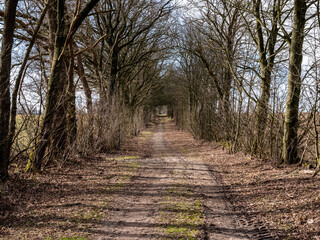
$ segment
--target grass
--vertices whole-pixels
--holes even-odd
[[[86,223],[91,222],[89,223],[94,223],[98,222],[105,217],[105,215],[103,211],[103,207],[96,207],[96,209],[94,209],[85,213],[78,215],[75,216],[73,222],[78,224],[81,223]]]
[[[118,161],[125,160],[138,159],[142,157],[140,156],[125,156],[121,157],[109,158],[106,158],[106,160],[117,160]]]
[[[157,114],[158,117],[167,117],[167,114]]]
[[[35,129],[38,120],[38,116],[37,115],[33,116],[27,115],[17,115],[16,120],[16,131],[18,134],[17,138],[16,139],[16,144],[19,145],[26,146],[32,139],[34,135],[33,129]]]
[[[153,132],[149,131],[142,131],[139,136],[140,139],[146,140],[150,139],[153,135]],[[148,128],[150,129],[154,128],[153,126],[152,128]]]
[[[131,162],[129,165],[130,167],[135,168],[139,168],[141,165],[141,163],[137,162]]]
[[[175,202],[168,203],[165,209],[160,216],[160,222],[165,223],[163,229],[171,238],[180,239],[195,239],[199,231],[199,227],[203,224],[203,216],[201,212],[201,204],[199,200],[196,200],[192,202],[183,201]]]
[[[150,131],[142,131],[142,134],[145,135],[149,135],[154,134]]]
[[[172,119],[168,117],[166,118],[165,118],[164,122],[167,123],[171,121],[172,121]]]
[[[131,163],[126,163],[124,167],[127,168],[129,168],[128,173],[125,175],[120,177],[120,181],[119,181],[114,185],[110,186],[106,186],[106,191],[109,192],[113,192],[120,189],[122,187],[126,180],[130,179],[131,176],[140,168],[141,164],[140,162],[129,162]],[[124,158],[121,159],[124,160]]]
[[[190,199],[190,194],[189,189],[181,188],[176,187],[168,190],[168,195],[163,203],[164,210],[160,212],[160,217],[159,222],[165,225],[161,229],[162,233],[163,232],[170,237],[168,238],[192,240],[195,239],[199,232],[199,230],[203,223],[204,219],[202,212],[202,206],[200,200],[196,199]]]
[[[116,191],[114,190],[118,190],[123,186],[123,182],[118,182],[116,185],[112,186],[108,186],[106,187],[106,191],[110,193]],[[128,179],[126,178],[120,178],[123,180]]]

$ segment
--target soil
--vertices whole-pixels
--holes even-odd
[[[217,144],[193,139],[191,134],[178,129],[169,118],[161,118],[157,124],[153,124],[138,136],[128,140],[120,151],[109,154],[102,154],[93,158],[77,157],[60,168],[49,168],[46,174],[29,176],[23,172],[20,166],[12,166],[10,180],[0,188],[0,239],[113,239],[292,239],[320,239],[320,177],[312,178],[313,171],[297,167],[277,167],[271,163],[251,158],[242,154],[230,155]]]

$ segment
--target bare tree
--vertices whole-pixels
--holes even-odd
[[[4,23],[4,27],[3,31],[1,52],[0,59],[0,180],[5,181],[8,176],[8,168],[10,153],[8,145],[9,145],[8,138],[9,129],[10,109],[10,81],[11,59],[11,53],[13,44],[13,40],[15,24],[16,11],[18,0],[6,0],[5,2]]]
[[[294,15],[292,27],[292,35],[289,41],[290,47],[288,86],[284,127],[283,143],[283,147],[282,158],[284,163],[290,164],[299,162],[298,151],[298,139],[299,117],[299,104],[301,89],[301,67],[303,55],[302,53],[304,37],[305,37],[305,29],[307,6],[307,0],[294,0]]]
[[[68,32],[66,31],[65,18],[65,0],[57,0],[57,6],[56,10],[57,14],[57,31],[54,49],[53,61],[52,62],[48,88],[45,111],[41,128],[41,133],[35,147],[34,154],[32,154],[32,169],[35,171],[41,171],[43,157],[44,157],[50,138],[53,121],[56,116],[55,112],[59,102],[63,102],[65,81],[65,78],[61,74],[60,70],[63,66],[67,49],[66,48],[71,41],[73,36],[83,21],[99,0],[90,0],[85,7],[80,11],[78,13],[70,25]],[[59,138],[61,136],[55,136]]]

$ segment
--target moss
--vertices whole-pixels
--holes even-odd
[[[34,146],[29,156],[27,164],[25,168],[25,172],[27,172],[31,170],[33,158],[34,158],[35,148]]]
[[[83,223],[96,223],[98,222],[105,217],[105,215],[103,211],[103,207],[98,207],[92,210],[81,214],[75,215],[72,221],[73,222],[78,224]]]

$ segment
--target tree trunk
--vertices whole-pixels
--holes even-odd
[[[236,8],[232,15],[231,20],[228,27],[226,39],[226,48],[225,53],[227,58],[226,61],[225,72],[224,76],[223,89],[223,95],[222,99],[224,120],[225,121],[224,126],[226,136],[225,137],[227,141],[231,141],[232,121],[232,116],[230,113],[230,105],[231,107],[230,98],[230,94],[233,77],[232,71],[231,70],[229,66],[233,67],[234,61],[235,36],[235,35],[237,31],[237,21],[239,16],[238,9],[239,8]]]
[[[87,80],[85,74],[84,67],[83,67],[81,55],[78,55],[77,58],[77,68],[79,77],[83,87],[84,93],[86,97],[87,114],[92,115],[92,98],[91,94],[92,94]]]
[[[261,92],[260,97],[258,101],[258,107],[256,119],[255,123],[254,140],[252,148],[252,153],[256,155],[259,151],[261,157],[263,145],[264,134],[267,124],[268,112],[269,108],[268,105],[270,97],[270,93],[271,77],[272,71],[274,64],[275,54],[274,50],[277,39],[278,28],[277,27],[277,22],[276,1],[274,1],[273,10],[273,17],[272,28],[269,34],[269,38],[267,42],[268,46],[264,46],[264,41],[261,23],[260,10],[261,0],[258,0],[255,4],[255,14],[257,21],[256,23],[257,39],[259,54],[259,59],[261,71],[262,78],[261,79]],[[269,58],[266,57],[268,53]]]
[[[114,47],[111,54],[111,58],[110,75],[110,88],[109,92],[110,102],[112,105],[116,91],[116,87],[118,70],[118,49],[115,47]]]
[[[57,13],[57,0],[49,0],[48,4],[49,4],[47,17],[48,17],[49,36],[49,40],[48,42],[49,48],[49,52],[50,60],[53,61],[54,52],[54,48],[55,40],[57,29],[57,19],[56,21]]]
[[[287,164],[291,164],[299,162],[298,151],[298,133],[299,121],[298,117],[299,111],[299,104],[301,88],[301,76],[302,52],[304,37],[304,31],[306,19],[306,0],[294,0],[294,15],[290,48],[289,65],[288,90],[286,104],[285,120],[284,124],[283,147],[282,158],[283,162]]]
[[[54,52],[49,81],[46,102],[45,111],[41,128],[41,132],[35,147],[34,153],[31,154],[32,168],[33,171],[41,171],[42,163],[48,145],[51,137],[53,137],[55,141],[63,136],[55,135],[57,136],[52,136],[52,126],[54,119],[59,117],[56,110],[62,106],[65,100],[64,90],[66,83],[66,78],[61,73],[61,69],[65,68],[64,62],[65,60],[65,48],[71,41],[73,36],[83,21],[92,9],[100,0],[90,0],[83,9],[74,19],[69,30],[67,33],[64,19],[65,17],[65,0],[53,0],[57,2],[56,8],[57,18],[56,17],[57,25],[57,30],[54,47]],[[63,121],[66,117],[64,113]],[[59,144],[63,144],[63,142],[59,142]]]
[[[4,182],[8,176],[8,168],[10,153],[8,146],[9,121],[10,115],[10,81],[11,59],[11,55],[13,42],[13,38],[15,25],[16,9],[18,0],[6,0],[5,3],[4,24],[3,26],[2,45],[0,59],[0,181]]]
[[[62,157],[67,147],[68,129],[67,130],[68,97],[66,88],[68,83],[67,80],[68,65],[71,65],[64,60],[67,60],[62,58],[59,71],[60,77],[60,83],[57,87],[59,92],[57,97],[52,124],[50,132],[50,146],[48,150],[50,153],[50,157],[49,162],[51,158],[58,159]]]
[[[227,66],[225,69],[226,72],[224,76],[223,92],[223,96],[221,100],[222,102],[222,112],[224,124],[224,128],[225,136],[224,135],[225,140],[229,141],[231,139],[232,119],[230,112],[230,94],[232,79],[232,74],[229,68]],[[231,59],[231,65],[233,61]]]
[[[67,97],[66,95],[67,103],[66,101],[67,109],[66,107],[67,113],[67,121],[66,119],[67,127],[67,141],[69,146],[73,145],[76,139],[77,133],[76,110],[75,96],[75,92],[76,88],[74,82],[74,58],[71,58],[70,60],[68,72],[68,80],[67,93],[66,91]],[[70,54],[72,57],[73,53],[73,44],[70,44]]]
[[[260,157],[261,157],[263,144],[264,134],[267,125],[268,113],[269,107],[268,106],[270,95],[271,73],[268,69],[264,68],[266,69],[262,69],[261,93],[260,97],[258,101],[258,107],[255,125],[254,138],[252,153],[255,154],[260,153]]]
[[[8,147],[7,151],[8,151],[10,156],[11,147],[13,143],[13,139],[15,134],[16,128],[17,103],[18,92],[20,87],[23,80],[23,74],[25,70],[30,54],[36,40],[37,35],[47,11],[49,4],[47,4],[43,10],[41,15],[37,22],[36,28],[35,29],[31,40],[25,54],[21,67],[20,67],[18,75],[15,81],[15,84],[14,89],[12,95],[12,105],[10,115],[10,123],[8,139]]]
[[[61,100],[61,93],[62,95],[61,89],[64,85],[65,78],[61,77],[60,71],[63,67],[63,56],[64,55],[60,56],[62,52],[65,42],[66,38],[65,29],[64,14],[65,0],[57,0],[57,32],[55,44],[54,49],[54,53],[49,80],[48,90],[47,95],[46,101],[45,112],[43,118],[43,123],[41,129],[41,133],[38,141],[35,147],[35,151],[33,155],[32,168],[33,171],[41,171],[42,161],[44,156],[49,142],[53,120],[55,116],[55,112],[58,105]]]

